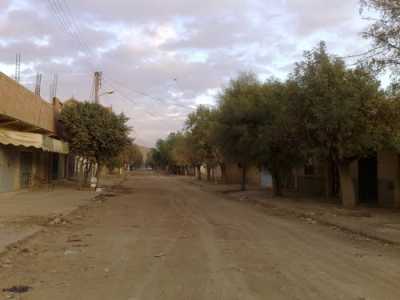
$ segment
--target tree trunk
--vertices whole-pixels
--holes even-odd
[[[211,169],[207,164],[206,168],[207,172],[207,181],[211,181]]]
[[[348,164],[339,164],[340,183],[341,197],[343,206],[349,208],[355,208],[357,204],[356,198],[355,195],[355,191],[351,175],[350,168],[350,164],[346,163]]]
[[[273,193],[274,197],[281,197],[283,196],[282,189],[282,185],[280,175],[275,173],[276,174],[272,174],[273,184]]]
[[[242,191],[246,191],[246,187],[247,175],[247,168],[246,166],[242,166],[242,174],[241,185],[241,189]]]
[[[201,170],[201,166],[196,166],[197,172],[197,178],[198,180],[202,180]]]

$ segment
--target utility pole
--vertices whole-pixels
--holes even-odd
[[[35,95],[40,97],[41,91],[42,74],[38,73],[36,77],[36,78]]]
[[[95,72],[94,75],[94,92],[95,102],[96,104],[100,104],[100,97],[99,93],[101,88],[102,82],[102,72]]]
[[[21,54],[19,53],[16,54],[16,58],[15,75],[15,80],[18,82],[20,82],[20,78],[21,64]]]

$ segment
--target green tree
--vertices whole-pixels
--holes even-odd
[[[297,87],[290,82],[284,83],[274,80],[269,80],[262,86],[262,105],[260,108],[263,117],[258,130],[258,141],[256,145],[259,153],[257,159],[258,163],[270,171],[273,179],[273,190],[275,196],[282,196],[282,183],[284,178],[299,164],[304,161],[304,139],[303,139],[300,120],[297,113],[291,105],[291,101],[295,101],[299,92]]]
[[[201,179],[200,166],[205,164],[207,171],[207,180],[211,180],[211,169],[216,167],[219,162],[217,155],[217,143],[214,142],[213,137],[213,128],[215,116],[215,111],[207,106],[201,105],[196,110],[188,116],[186,123],[186,130],[189,134],[188,139],[191,139],[191,143],[190,148],[192,152],[192,156],[195,157],[194,161],[197,167],[199,179]]]
[[[66,136],[71,148],[71,152],[87,159],[95,161],[98,165],[96,177],[99,178],[101,167],[111,160],[118,156],[131,141],[129,137],[130,129],[127,123],[128,119],[123,114],[117,115],[110,110],[100,105],[86,102],[68,106],[63,109],[60,118],[65,130]]]
[[[260,84],[254,74],[243,73],[236,79],[231,81],[220,96],[219,107],[217,114],[216,131],[216,139],[220,147],[223,156],[230,162],[238,163],[242,171],[242,175],[241,186],[242,190],[246,190],[247,170],[250,165],[256,162],[258,151],[258,140],[257,136],[259,128],[264,116],[260,108],[262,104]]]
[[[400,64],[400,2],[392,0],[361,0],[362,13],[367,19],[371,11],[374,17],[370,18],[373,22],[363,34],[365,38],[370,39],[375,46],[363,56],[366,58],[371,60],[372,65],[378,68],[378,70],[382,70],[389,68],[398,75]]]
[[[178,163],[176,149],[177,142],[180,137],[181,133],[170,133],[167,138],[163,139],[159,139],[156,144],[156,146],[151,152],[152,158],[157,168],[167,171],[174,174],[177,170]]]
[[[196,164],[195,159],[192,155],[192,149],[190,143],[191,142],[190,135],[186,132],[178,132],[169,137],[173,137],[171,143],[172,161],[175,165],[173,169],[174,169],[175,173],[182,175],[187,175],[192,172],[190,172],[190,168]]]
[[[162,140],[164,139],[159,139],[156,143],[156,147],[152,149],[150,155],[156,169],[158,169],[165,170],[167,167],[170,161],[169,156],[169,154],[166,141]]]
[[[127,169],[131,169],[131,167],[138,168],[142,167],[143,163],[144,163],[143,159],[143,155],[141,151],[139,146],[133,143],[127,145],[123,151],[120,154],[118,158],[119,163],[119,167],[126,167]]]
[[[293,107],[303,121],[302,125],[310,153],[315,157],[335,163],[340,172],[341,194],[344,204],[350,206],[355,206],[355,193],[350,173],[350,162],[369,155],[389,145],[396,147],[398,131],[392,131],[393,127],[400,123],[396,119],[394,124],[389,124],[400,114],[387,111],[392,107],[379,89],[379,83],[367,69],[360,67],[353,69],[347,69],[343,61],[328,55],[324,42],[319,47],[310,52],[305,53],[304,62],[298,63],[291,79],[296,83],[302,91],[296,100],[292,102]],[[393,119],[386,119],[386,115],[391,115]]]

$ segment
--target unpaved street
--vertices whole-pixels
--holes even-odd
[[[0,280],[1,289],[23,284],[33,288],[27,292],[19,295],[3,292],[1,298],[13,297],[17,299],[79,299],[142,300],[165,299],[177,300],[182,299],[342,299],[400,299],[400,250],[396,247],[365,239],[318,224],[309,223],[290,215],[279,214],[256,206],[224,199],[222,195],[212,194],[180,178],[144,175],[129,176],[124,184],[116,189],[114,197],[107,197],[105,202],[97,201],[71,215],[68,224],[47,227],[45,231],[17,246],[1,257]]]

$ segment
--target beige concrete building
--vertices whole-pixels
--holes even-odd
[[[43,184],[65,177],[67,166],[68,144],[60,140],[57,125],[57,115],[60,110],[60,102],[55,99],[51,105],[15,81],[0,72],[0,192],[8,192]]]
[[[355,203],[343,203],[347,206],[354,206],[361,205],[400,208],[400,161],[399,154],[388,151],[382,151],[368,158],[361,159],[352,163],[350,167],[350,175],[352,183],[350,194],[354,195]],[[293,175],[294,180],[293,189],[304,195],[320,197],[329,196],[334,196],[340,199],[339,174],[326,164],[318,163],[312,168],[305,167],[294,170]]]
[[[224,181],[225,184],[241,184],[242,176],[242,168],[240,168],[238,164],[232,163],[228,163],[225,168],[225,179],[222,178],[222,172],[220,167],[218,166],[210,170],[210,174],[211,180],[216,182],[220,182]],[[259,168],[255,166],[250,166],[247,170],[246,176],[248,185],[256,187],[262,186],[263,187],[268,187],[263,185],[263,172]],[[205,166],[202,166],[200,170],[201,170],[201,174],[203,179],[207,179],[207,170]]]

